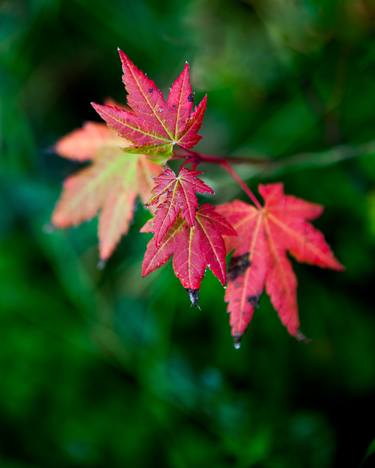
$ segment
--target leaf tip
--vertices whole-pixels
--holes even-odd
[[[191,304],[194,307],[198,307],[199,309],[199,289],[193,289],[187,288],[187,293],[188,293]]]
[[[242,335],[240,334],[234,334],[233,337],[233,345],[234,349],[239,350],[241,346],[241,341]]]
[[[295,335],[296,340],[305,344],[308,344],[312,342],[312,340],[304,335],[300,330],[297,330],[296,334]]]
[[[127,65],[129,63],[129,59],[127,55],[118,47],[117,50],[121,61],[123,66]]]
[[[207,102],[208,98],[208,96],[206,93],[202,99],[200,104],[205,107],[206,107]]]
[[[61,213],[57,207],[52,214],[51,222],[50,226],[56,229],[58,229],[65,228],[69,226],[69,222],[66,219]]]
[[[337,271],[342,272],[346,270],[345,266],[340,262],[337,259],[336,262],[334,269]]]
[[[104,259],[100,259],[97,264],[97,269],[100,270],[104,270],[104,269],[106,265],[106,261]]]

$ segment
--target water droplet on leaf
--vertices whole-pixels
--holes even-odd
[[[233,338],[233,343],[234,349],[238,350],[239,348],[240,350],[241,344],[241,335],[235,335]]]
[[[190,289],[188,288],[187,290],[191,304],[194,307],[198,307],[199,309],[199,289]]]

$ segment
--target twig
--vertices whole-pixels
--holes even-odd
[[[187,155],[184,157],[187,161],[191,163],[194,168],[199,164],[209,162],[207,163],[215,164],[223,168],[237,183],[247,195],[257,208],[261,210],[261,205],[252,191],[242,179],[229,162],[233,162],[233,158],[223,158],[204,154],[194,151],[186,150]],[[183,157],[182,155],[177,155],[177,159]]]

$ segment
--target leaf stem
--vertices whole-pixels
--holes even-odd
[[[216,164],[220,165],[226,161],[230,162],[234,164],[242,164],[265,165],[269,165],[273,163],[270,160],[260,159],[265,157],[260,155],[258,157],[244,157],[228,156],[228,157],[212,155],[201,153],[195,151],[184,149],[185,153],[177,151],[174,155],[174,159],[183,159],[188,158],[192,162],[201,163]]]
[[[229,175],[233,178],[254,204],[255,205],[257,209],[261,209],[262,207],[260,203],[254,194],[248,186],[242,179],[240,176],[231,165],[228,161],[224,160],[219,163],[221,167],[227,171]]]
[[[193,168],[196,168],[197,165],[201,163],[209,163],[218,165],[227,171],[227,172],[246,194],[258,209],[261,209],[261,205],[257,198],[240,176],[235,170],[232,166],[229,161],[233,162],[237,162],[238,159],[242,162],[245,162],[245,158],[232,158],[226,158],[203,154],[198,152],[189,150],[185,150],[188,156],[177,153],[175,156],[176,159],[184,159],[192,164]],[[249,158],[247,158],[247,162],[249,162]]]

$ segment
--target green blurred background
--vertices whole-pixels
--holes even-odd
[[[177,467],[325,467],[360,466],[374,437],[375,343],[374,287],[375,215],[375,79],[374,3],[370,0],[133,0],[36,0],[32,1],[2,0],[0,4],[0,462],[1,468],[166,466]],[[287,192],[326,205],[326,212],[316,224],[323,231],[347,271],[336,273],[293,263],[299,278],[299,299],[302,331],[313,340],[308,346],[297,342],[287,334],[265,296],[239,351],[233,349],[222,289],[211,273],[206,276],[201,293],[201,310],[193,309],[169,266],[145,279],[140,278],[141,261],[148,236],[137,233],[148,214],[139,204],[133,227],[103,271],[97,270],[97,220],[67,231],[49,232],[48,222],[64,178],[79,167],[47,151],[59,137],[86,121],[99,119],[88,103],[110,97],[124,101],[119,60],[115,49],[119,46],[165,90],[188,59],[197,99],[207,92],[209,101],[200,149],[211,154],[260,156],[260,163],[238,169],[255,190],[258,181],[284,180]],[[219,203],[242,195],[224,173],[207,168]]]

